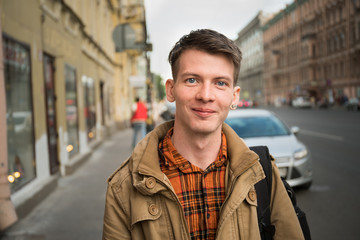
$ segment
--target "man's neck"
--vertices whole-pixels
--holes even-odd
[[[183,157],[194,165],[199,167],[204,170],[213,162],[215,161],[218,155],[221,144],[221,128],[220,130],[210,134],[192,134],[185,130],[178,129],[175,124],[174,128],[173,135],[171,139],[173,144],[176,149]]]

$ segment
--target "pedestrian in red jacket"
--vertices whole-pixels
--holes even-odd
[[[138,141],[145,137],[146,133],[146,129],[147,109],[146,104],[142,102],[139,97],[137,97],[133,106],[133,115],[131,119],[131,123],[133,127],[134,131],[132,143],[132,148],[134,148]],[[140,139],[138,136],[140,132]]]

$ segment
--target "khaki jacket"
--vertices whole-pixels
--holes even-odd
[[[158,240],[167,240],[171,239],[182,240],[191,240],[182,207],[167,177],[160,169],[158,151],[158,143],[166,134],[169,129],[173,126],[173,122],[167,122],[150,133],[137,145],[129,159],[122,164],[108,180],[108,187],[106,198],[103,232],[103,239],[109,240],[120,239],[131,239],[140,240],[145,239]],[[258,155],[249,149],[245,144],[229,126],[224,123],[223,130],[227,139],[229,161],[226,172],[226,198],[221,209],[216,239],[233,240],[237,239],[252,240],[260,240],[260,236],[257,215],[257,201],[254,185],[265,177],[264,173],[258,159]],[[304,239],[299,223],[290,200],[281,181],[277,167],[273,164],[273,174],[271,203],[271,222],[275,225],[276,231],[274,239],[281,239],[290,240]]]

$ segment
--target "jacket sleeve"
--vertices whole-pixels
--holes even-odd
[[[304,238],[301,228],[293,206],[284,186],[280,177],[280,174],[278,169],[273,160],[272,162],[273,174],[272,186],[271,203],[271,221],[274,226],[275,224],[275,233],[274,240],[286,239],[299,240]]]
[[[106,198],[105,209],[103,227],[103,234],[102,239],[105,240],[127,239],[131,239],[131,235],[129,229],[129,221],[127,216],[119,201],[117,199],[114,194],[114,190],[110,182],[107,189]]]

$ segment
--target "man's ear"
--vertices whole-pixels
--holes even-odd
[[[234,89],[233,96],[232,105],[237,105],[239,103],[240,93],[240,88],[239,86],[235,86]]]
[[[175,81],[172,79],[168,79],[165,84],[167,100],[170,102],[174,102],[175,101],[174,90]]]

